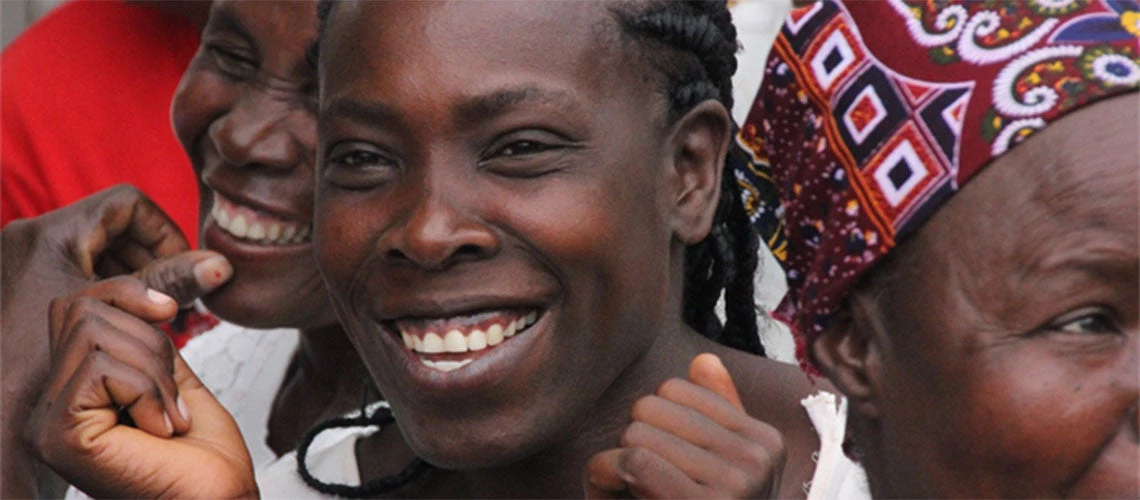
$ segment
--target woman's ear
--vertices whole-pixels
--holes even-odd
[[[722,104],[716,101],[709,100],[699,104],[690,110],[675,123],[667,146],[670,156],[670,174],[672,220],[673,229],[679,240],[688,245],[694,244],[704,239],[710,231],[719,199],[721,178],[731,137],[732,123],[730,116]]]
[[[870,329],[871,324],[867,320],[867,312],[853,296],[846,307],[834,317],[827,328],[811,346],[812,354],[821,371],[847,398],[851,410],[866,418],[878,419],[880,412],[878,399],[881,395],[881,351],[880,341]],[[856,321],[854,315],[860,316]]]

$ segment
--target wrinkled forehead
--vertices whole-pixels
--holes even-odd
[[[1129,252],[1134,260],[1140,250],[1136,249],[1140,222],[1140,106],[1140,94],[1133,92],[1098,102],[1060,119],[992,163],[935,214],[928,226],[920,229],[917,236],[919,246],[965,268],[997,266],[1031,275],[1036,272],[1040,261],[1058,261],[1050,254],[1063,255],[1085,253],[1110,247]]]
[[[270,66],[294,67],[305,72],[312,72],[308,65],[302,66],[306,52],[317,39],[317,0],[259,1],[217,0],[212,3],[209,21],[203,33],[226,33],[246,39],[260,54]]]

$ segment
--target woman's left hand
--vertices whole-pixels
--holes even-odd
[[[638,497],[717,497],[750,498],[775,496],[786,457],[782,434],[773,427],[749,416],[744,410],[730,375],[717,357],[711,354],[701,354],[691,362],[688,380],[671,379],[663,383],[654,394],[640,399],[632,406],[630,423],[621,436],[620,447],[597,453],[586,465],[585,493],[590,498],[616,497],[631,494]]]

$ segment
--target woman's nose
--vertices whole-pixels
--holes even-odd
[[[488,225],[450,203],[442,195],[424,197],[405,217],[402,221],[385,232],[379,242],[385,260],[395,265],[412,265],[428,270],[443,270],[460,263],[485,259],[495,255],[499,250],[499,238]]]
[[[298,127],[308,125],[315,128],[315,124],[308,120],[300,120],[294,115],[299,112],[287,103],[278,101],[258,93],[251,93],[244,97],[225,115],[212,123],[209,129],[209,137],[224,161],[233,166],[289,170],[302,163],[304,159],[300,137],[306,137],[306,131],[294,130]]]

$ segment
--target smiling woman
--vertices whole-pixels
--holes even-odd
[[[809,389],[791,370],[709,342],[702,334],[758,349],[753,318],[730,317],[730,329],[710,324],[711,304],[702,312],[701,286],[719,290],[739,277],[750,286],[754,261],[738,264],[731,256],[755,256],[755,246],[732,247],[736,237],[727,221],[744,214],[731,186],[721,175],[730,125],[726,112],[734,46],[729,24],[716,23],[727,12],[684,4],[475,4],[362,2],[328,4],[320,55],[322,93],[320,165],[315,228],[317,257],[342,321],[392,408],[401,433],[415,454],[450,473],[420,481],[446,495],[579,495],[581,470],[589,456],[618,444],[633,400],[654,392],[668,377],[683,376],[689,360],[702,351],[717,352],[745,390],[744,408],[783,431],[791,456],[781,484],[795,492],[806,478],[815,441],[796,403]],[[377,478],[389,452],[365,439],[358,444],[361,479]],[[701,28],[692,38],[670,43],[671,31],[684,32],[685,22]],[[756,245],[745,223],[742,240]],[[750,335],[733,333],[742,324]]]
[[[740,202],[728,158],[735,33],[724,2],[424,2],[325,2],[319,60],[321,95],[312,247],[338,317],[392,411],[331,422],[350,427],[319,435],[303,448],[300,466],[288,456],[260,477],[262,494],[287,497],[316,494],[468,497],[617,495],[666,496],[800,496],[820,443],[799,403],[814,387],[795,367],[761,358],[751,289],[757,244]],[[121,495],[225,496],[249,493],[253,486],[241,446],[222,412],[191,373],[176,364],[174,378],[194,420],[173,436],[116,425],[106,413],[133,391],[79,382],[63,399],[98,401],[47,460],[78,475],[101,476],[100,492]],[[294,176],[276,156],[230,165],[257,152],[239,132],[230,141],[204,142],[227,129],[227,120],[187,117],[183,139],[202,160],[204,180],[220,193],[213,237],[236,250],[279,251],[275,242],[249,242],[250,214],[258,211],[262,227],[291,219],[257,189]],[[279,82],[269,79],[243,89],[257,97],[231,115],[256,117],[265,110],[292,110],[273,99]],[[716,319],[713,305],[723,292],[729,304],[726,325]],[[150,429],[162,427],[161,415],[138,410]],[[268,134],[282,121],[251,120]],[[395,421],[382,429],[354,427],[375,421]],[[211,307],[224,307],[232,297],[219,294]],[[158,457],[138,465],[131,456]],[[236,185],[255,193],[239,197]],[[251,258],[251,276],[262,276]]]
[[[1133,498],[1140,496],[1140,188],[1140,95],[1140,39],[1136,38],[1134,2],[914,2],[893,0],[880,2],[821,2],[794,12],[776,44],[742,142],[753,146],[756,173],[770,168],[772,198],[765,199],[761,213],[779,214],[786,239],[789,296],[781,307],[800,337],[803,361],[825,373],[850,400],[852,436],[876,496],[918,498],[946,497]]]

